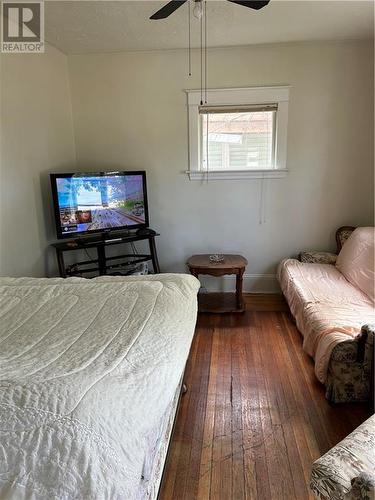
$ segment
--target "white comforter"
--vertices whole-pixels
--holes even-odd
[[[0,498],[25,499],[116,499],[129,500],[147,497],[150,451],[156,448],[157,430],[173,398],[183,371],[193,336],[196,317],[196,295],[200,284],[194,277],[183,275],[159,275],[145,278],[127,278],[105,277],[88,280],[78,278],[60,279],[0,278]]]

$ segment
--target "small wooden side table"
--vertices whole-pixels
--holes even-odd
[[[226,254],[223,261],[216,263],[209,261],[209,254],[195,255],[188,259],[187,265],[191,274],[198,278],[199,274],[209,275],[218,277],[225,275],[236,275],[236,293],[200,293],[198,297],[198,304],[199,312],[216,313],[245,312],[242,289],[243,283],[243,275],[248,262],[242,255],[236,255]]]

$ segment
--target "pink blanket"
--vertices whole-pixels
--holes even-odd
[[[293,259],[287,259],[280,264],[278,272],[279,281],[283,292],[289,304],[292,313],[296,319],[296,323],[304,338],[303,345],[304,350],[315,359],[315,372],[317,377],[323,384],[326,380],[328,366],[332,351],[337,344],[345,340],[349,340],[359,334],[362,325],[375,322],[374,305],[367,295],[352,285],[334,266],[325,264],[312,264],[302,263]]]

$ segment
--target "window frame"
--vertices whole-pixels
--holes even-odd
[[[277,105],[275,124],[275,132],[274,167],[270,169],[212,170],[201,169],[202,140],[203,136],[201,128],[201,115],[199,111],[201,103],[201,90],[186,90],[187,97],[188,117],[189,168],[186,172],[191,180],[214,179],[274,178],[285,177],[288,173],[286,161],[287,157],[287,136],[289,93],[290,86],[274,86],[270,87],[235,88],[227,89],[207,89],[207,103],[203,106],[236,106],[241,107],[272,104]]]

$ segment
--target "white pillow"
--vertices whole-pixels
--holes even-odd
[[[375,301],[375,285],[374,262],[374,257],[375,227],[362,227],[356,229],[344,244],[339,254],[336,262],[336,266],[349,282],[363,292],[373,301]]]

